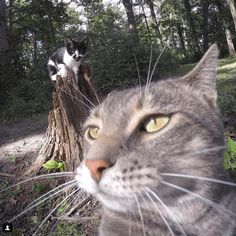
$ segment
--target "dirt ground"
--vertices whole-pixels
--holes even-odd
[[[2,192],[1,190],[20,181],[25,171],[31,166],[43,144],[47,126],[47,115],[43,115],[36,120],[27,119],[14,123],[0,123],[0,226],[8,221],[21,212],[31,203],[37,198],[59,185],[64,183],[66,179],[58,178],[53,178],[34,181],[31,181]],[[95,200],[90,198],[87,201],[88,196],[83,194],[75,199],[68,199],[72,203],[62,205],[45,223],[37,235],[86,235],[90,236],[97,235],[97,230],[100,219],[101,211],[101,207]],[[31,236],[46,216],[63,198],[58,198],[55,200],[48,200],[43,206],[39,206],[12,222],[13,227],[13,231],[10,235]],[[70,215],[65,213],[74,208]],[[46,174],[46,170],[42,170],[40,174]],[[9,235],[7,232],[2,234]]]

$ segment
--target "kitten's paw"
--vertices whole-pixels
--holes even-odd
[[[58,77],[65,78],[68,74],[68,72],[66,66],[63,64],[59,64],[58,67],[58,71],[56,75],[56,77]]]
[[[51,79],[54,83],[57,79],[57,74],[55,74],[51,76]]]

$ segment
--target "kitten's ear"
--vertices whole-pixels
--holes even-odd
[[[219,51],[217,45],[213,44],[208,50],[200,61],[195,67],[195,68],[186,75],[184,77],[180,78],[181,81],[188,84],[196,90],[197,90],[203,94],[203,95],[207,100],[210,104],[216,106],[216,100],[217,96],[216,89],[216,72],[218,60]]]
[[[85,46],[83,47],[88,47],[89,42],[89,38],[87,37],[83,39],[80,43],[80,45]]]
[[[73,45],[73,40],[69,37],[68,36],[65,40],[65,44],[66,46],[70,46]]]

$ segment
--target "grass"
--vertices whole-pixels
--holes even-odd
[[[178,69],[174,71],[174,76],[182,76],[186,74],[192,70],[196,64],[197,63],[193,63],[191,64],[187,64],[181,65],[181,66],[177,68]]]
[[[231,57],[219,60],[217,71],[217,83],[218,101],[218,105],[221,111],[223,123],[227,134],[232,137],[232,143],[236,138],[236,118],[235,120],[236,114],[236,57],[230,58]],[[228,154],[226,153],[224,162],[227,169],[231,170],[234,175],[236,174],[236,165],[235,161],[236,159],[234,150],[234,154]],[[193,69],[196,64],[187,64],[179,67],[174,76],[181,76],[186,74]]]
[[[236,57],[227,57],[229,58],[220,59],[218,64],[217,71],[217,82],[218,100],[218,104],[220,108],[222,115],[222,117],[226,130],[235,135],[236,131],[236,123],[235,119],[236,115]],[[188,64],[182,65],[174,72],[174,76],[181,76],[186,74],[193,69],[196,64],[196,63],[192,64]]]
[[[220,81],[226,80],[234,78],[236,78],[236,57],[232,57],[234,58],[230,58],[222,59],[220,60],[217,69],[217,80]]]
[[[234,77],[236,77],[236,57],[230,58],[230,57],[228,58],[220,59],[218,64],[217,71],[217,80],[220,81],[231,79]],[[175,76],[181,76],[186,74],[193,69],[196,64],[197,63],[192,63],[194,64],[189,64],[181,65],[174,73]]]
[[[79,224],[75,224],[63,222],[59,222],[57,225],[55,230],[53,231],[52,236],[58,236],[73,235],[80,236],[81,234],[81,232],[78,225]]]

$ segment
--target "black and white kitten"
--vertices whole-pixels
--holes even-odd
[[[57,80],[57,76],[65,77],[67,73],[67,68],[71,69],[74,72],[76,80],[76,83],[78,83],[78,73],[82,58],[83,58],[87,51],[89,41],[87,37],[81,41],[77,41],[70,38],[67,38],[65,42],[65,47],[59,48],[49,59],[47,65],[49,73],[49,76],[52,82],[54,82]]]

